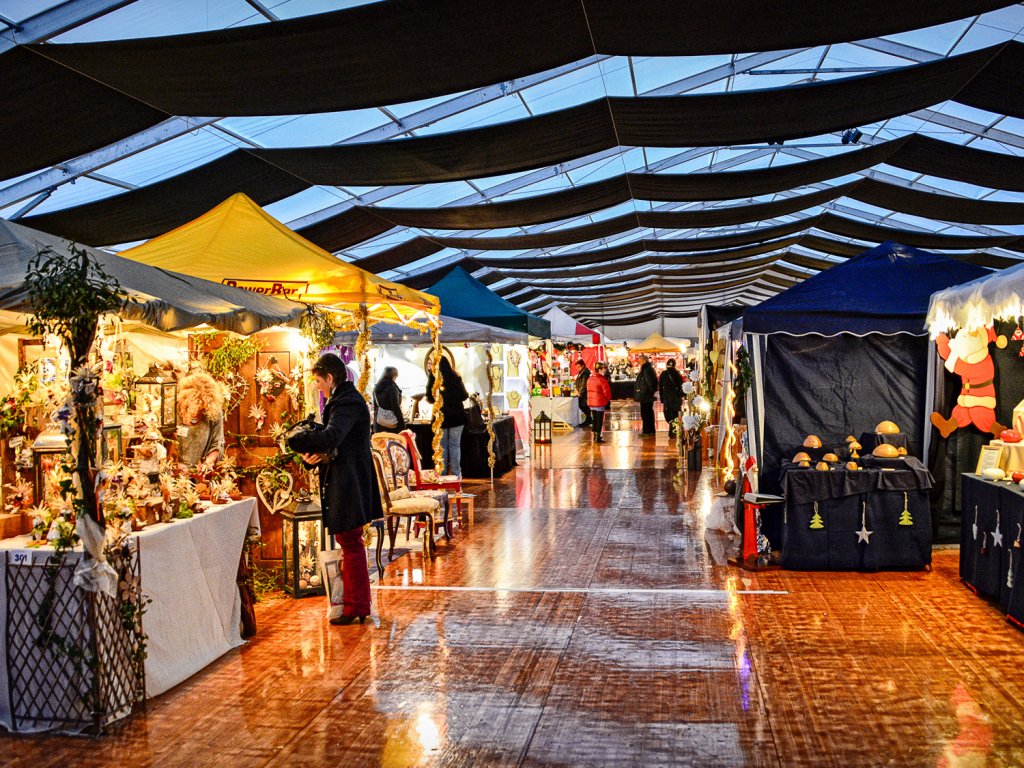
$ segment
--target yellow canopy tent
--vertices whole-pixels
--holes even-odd
[[[435,346],[435,360],[440,360],[440,302],[436,297],[381,278],[335,257],[277,221],[246,195],[239,192],[195,220],[119,255],[151,265],[264,294],[329,308],[341,316],[341,329],[359,329],[355,350],[361,370],[357,388],[368,399],[369,369],[367,358],[370,337],[369,326],[378,322],[390,322],[421,329],[428,326]],[[435,391],[433,452],[437,466],[442,465],[440,392]]]
[[[653,332],[648,338],[629,349],[630,353],[680,353],[681,349],[678,345],[671,342],[666,339],[658,332]]]
[[[166,269],[264,294],[332,308],[355,321],[360,307],[365,306],[369,323],[385,321],[407,325],[439,315],[440,303],[437,298],[384,279],[341,260],[302,237],[272,217],[245,194],[237,193],[193,221],[119,254],[125,257]]]

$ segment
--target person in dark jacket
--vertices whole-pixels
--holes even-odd
[[[397,386],[398,369],[389,365],[384,370],[374,389],[374,416],[375,432],[400,432],[405,429],[405,424],[402,409],[402,390]],[[397,418],[397,424],[381,424],[381,410],[391,411]]]
[[[669,433],[670,437],[675,435],[675,428],[673,422],[679,415],[682,406],[683,392],[683,379],[676,367],[675,359],[669,359],[666,364],[666,368],[659,377],[659,394],[663,407],[664,417],[669,424]]]
[[[575,386],[578,396],[579,407],[584,419],[580,426],[584,428],[588,427],[591,423],[592,419],[591,411],[588,405],[588,398],[587,385],[591,372],[582,358],[576,361],[577,373],[575,381]]]
[[[442,356],[439,366],[441,379],[443,426],[442,447],[446,468],[444,473],[461,477],[461,439],[464,428],[468,420],[464,408],[464,402],[469,396],[463,381],[448,359]],[[434,376],[432,370],[428,376],[426,395],[428,402],[433,403]]]
[[[339,543],[343,554],[342,571],[344,598],[342,615],[331,619],[331,623],[345,625],[364,620],[370,613],[371,598],[366,553],[362,538],[364,525],[383,516],[380,493],[370,450],[370,416],[365,400],[348,380],[346,369],[339,356],[329,353],[321,356],[312,368],[316,386],[327,399],[323,412],[323,428],[299,433],[288,440],[288,447],[300,454],[305,464],[318,467],[323,522]]]
[[[641,435],[655,435],[655,427],[654,404],[658,388],[658,381],[653,367],[646,355],[641,354],[639,358],[641,366],[636,379],[634,399],[640,404],[641,422]]]

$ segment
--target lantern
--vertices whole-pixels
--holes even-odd
[[[62,457],[68,449],[68,442],[66,436],[59,432],[43,432],[37,438],[32,445],[34,477],[34,501],[38,506],[46,501],[47,483],[47,477],[51,471],[61,463]]]
[[[144,377],[140,378],[136,383],[137,397],[147,397],[153,404],[152,409],[159,417],[159,427],[163,430],[173,429],[176,425],[177,420],[176,405],[176,381],[171,372],[162,372],[153,365]]]
[[[289,504],[282,509],[283,589],[295,598],[325,594],[319,567],[319,552],[329,548],[327,532],[322,523],[321,508],[317,502],[309,500],[296,501]],[[333,548],[333,537],[331,537],[330,548]]]
[[[552,441],[552,419],[546,415],[546,413],[542,411],[540,415],[534,419],[533,428],[533,442],[539,444],[550,444]]]

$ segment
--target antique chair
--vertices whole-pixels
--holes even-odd
[[[451,532],[449,494],[447,490],[440,488],[419,488],[412,483],[412,457],[408,450],[405,440],[401,434],[385,432],[378,432],[371,436],[371,448],[378,451],[382,457],[386,477],[389,481],[389,488],[393,490],[404,485],[409,489],[413,497],[434,498],[442,504],[444,511],[443,519],[434,521],[438,529],[443,529],[446,537],[450,542]],[[406,541],[408,541],[413,520],[407,519]],[[421,525],[418,521],[415,525],[415,533],[418,538]]]
[[[399,434],[404,440],[412,460],[412,469],[415,476],[415,488],[443,488],[447,490],[461,491],[461,477],[454,475],[447,475],[441,474],[435,469],[421,469],[421,457],[416,443],[415,434],[408,429]]]
[[[397,523],[400,518],[425,518],[428,530],[423,539],[423,557],[432,558],[436,552],[432,532],[434,528],[434,517],[441,509],[440,503],[435,499],[423,497],[412,497],[406,488],[396,488],[393,492],[389,487],[385,473],[383,456],[378,450],[371,450],[378,482],[380,488],[384,510],[384,517],[389,539],[389,549],[388,562],[392,560],[397,533]]]

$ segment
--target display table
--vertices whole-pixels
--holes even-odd
[[[1024,625],[1024,573],[1021,569],[1024,540],[1024,494],[1018,486],[1004,482],[994,482],[973,474],[963,474],[962,479],[962,509],[960,559],[960,578],[977,593],[993,600],[1016,623]]]
[[[782,564],[785,568],[823,570],[873,570],[889,568],[923,568],[931,563],[932,526],[928,491],[933,483],[930,473],[918,459],[909,457],[904,460],[881,461],[865,458],[862,469],[852,471],[835,467],[827,472],[797,467],[790,463],[784,464],[781,482],[785,498],[782,531]],[[871,535],[858,535],[863,528]]]
[[[490,478],[490,470],[488,463],[488,432],[471,432],[467,429],[463,429],[461,441],[462,454],[461,459],[462,475],[466,478]],[[496,459],[494,474],[498,476],[517,466],[516,457],[516,439],[515,420],[509,416],[503,416],[494,420],[493,429],[495,436],[494,450]],[[412,422],[408,426],[414,433],[423,468],[433,468],[432,425],[426,422]]]
[[[635,391],[635,379],[612,381],[610,383],[613,400],[633,400]]]
[[[579,406],[578,397],[558,397],[536,396],[530,398],[530,407],[532,416],[535,420],[543,412],[556,423],[561,423],[571,428],[578,426],[583,422],[583,416]]]
[[[216,505],[192,518],[152,526],[132,536],[137,540],[140,563],[142,593],[151,599],[143,618],[143,629],[148,637],[145,675],[147,696],[156,696],[184,681],[229,650],[243,644],[240,634],[241,602],[236,578],[240,558],[249,526],[260,528],[255,499],[248,498],[223,505]],[[0,541],[0,556],[12,564],[16,558],[27,564],[44,562],[53,551],[49,547],[29,548],[27,536]],[[0,724],[12,729],[9,689],[6,636],[0,635]],[[0,579],[0,613],[8,626],[7,579]]]

